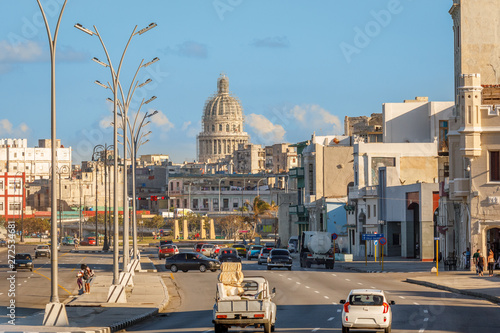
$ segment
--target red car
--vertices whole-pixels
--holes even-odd
[[[83,246],[96,245],[96,238],[94,237],[87,237],[79,243],[81,244],[79,245]]]
[[[179,253],[179,250],[177,246],[176,245],[168,244],[169,245],[164,245],[159,247],[158,252],[158,258],[161,259],[172,256]]]

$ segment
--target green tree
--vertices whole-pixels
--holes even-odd
[[[253,205],[249,204],[248,200],[246,205],[250,206],[253,215],[248,221],[248,223],[252,226],[253,230],[253,234],[256,234],[257,225],[261,223],[261,218],[267,216],[271,216],[270,212],[272,209],[271,205],[270,205],[266,202],[259,197],[261,196],[256,196],[253,201]]]

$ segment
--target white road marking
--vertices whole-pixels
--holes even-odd
[[[279,274],[279,276],[284,276],[281,274]]]
[[[346,279],[344,280],[349,281],[351,280],[346,278]]]
[[[399,298],[404,299],[406,298],[402,296],[398,296],[400,297]]]
[[[305,286],[305,288],[309,289],[310,287],[309,286]]]
[[[413,302],[415,303],[413,304],[418,306],[420,304],[416,302]]]
[[[429,319],[430,318],[424,318],[424,320],[426,323]]]
[[[292,278],[288,278],[288,280],[292,280]]]
[[[328,296],[324,296],[325,299],[329,299],[329,297]]]
[[[364,285],[362,283],[358,283],[358,285]]]
[[[336,274],[332,274],[332,276],[338,276]]]
[[[372,286],[369,288],[376,289],[376,287]],[[386,293],[387,293],[387,292],[386,291]]]
[[[419,330],[419,333],[422,333],[426,330],[424,329],[423,328]]]
[[[316,328],[311,331],[311,332],[315,332],[319,330],[321,328]]]
[[[340,313],[341,311],[341,309],[337,309],[337,312]]]
[[[329,321],[333,321],[335,317],[331,317],[327,320]]]
[[[333,305],[337,305],[337,303],[336,302],[332,302]]]
[[[319,291],[315,291],[315,293],[319,293]]]
[[[428,313],[428,310],[423,310],[424,313]]]
[[[22,281],[26,283],[28,281],[26,280]]]
[[[296,282],[296,284],[300,285],[301,283],[300,282]]]

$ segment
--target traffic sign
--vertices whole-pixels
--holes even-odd
[[[384,236],[384,234],[362,234],[362,240],[365,241],[377,240]]]
[[[375,246],[379,245],[378,244],[378,240],[375,240],[374,243]]]
[[[335,233],[332,233],[331,238],[332,236],[332,240],[336,240],[338,237],[339,236]]]
[[[385,237],[381,237],[379,240],[381,245],[386,245],[387,243],[387,239]]]
[[[441,238],[437,237],[434,237],[434,240],[439,240]]]

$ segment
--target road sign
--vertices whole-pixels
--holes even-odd
[[[441,238],[437,237],[434,237],[434,240],[439,240]]]
[[[374,243],[375,246],[379,245],[378,244],[378,240],[375,240]]]
[[[335,233],[333,233],[331,237],[332,237],[332,240],[336,240],[338,237],[339,236]]]
[[[381,237],[379,240],[381,245],[386,245],[387,243],[387,239],[385,237]]]
[[[367,240],[369,241],[373,240],[377,240],[384,236],[384,234],[362,234],[362,239],[363,241]]]

